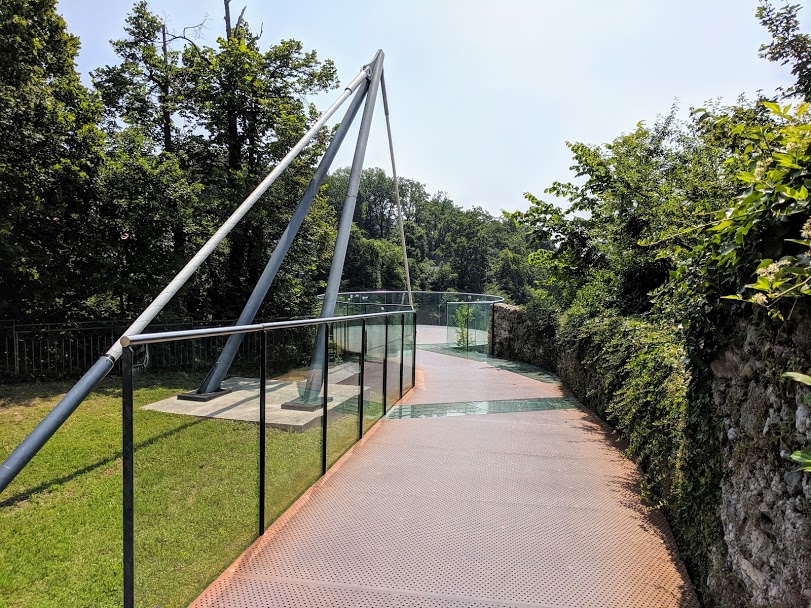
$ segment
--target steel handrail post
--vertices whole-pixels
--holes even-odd
[[[263,534],[265,527],[265,498],[266,476],[266,467],[265,463],[266,455],[266,372],[267,350],[267,332],[263,331],[261,334],[260,351],[260,361],[261,367],[260,371],[259,420],[259,497],[258,505],[259,528],[259,537]]]
[[[495,304],[490,304],[490,339],[489,352],[490,356],[494,356],[495,332]]]
[[[385,416],[387,412],[387,379],[388,357],[388,316],[384,320],[385,324],[384,337],[384,347],[383,370],[382,400],[383,412],[383,416]]]
[[[328,396],[327,392],[328,382],[329,354],[329,342],[332,325],[328,323],[325,327],[323,349],[324,354],[322,376],[323,381],[322,412],[322,475],[326,473],[327,469],[327,442],[328,410]]]
[[[359,382],[359,396],[358,400],[359,416],[359,439],[363,438],[364,422],[364,398],[365,364],[367,344],[366,331],[366,319],[362,319],[361,332],[361,348],[360,359]]]
[[[401,329],[400,352],[399,388],[399,398],[402,399],[403,397],[403,387],[404,365],[404,351],[405,329],[405,314],[402,314],[401,319]]]
[[[122,504],[123,566],[123,608],[134,608],[135,604],[134,597],[134,456],[133,433],[133,355],[132,348],[126,346],[122,352],[122,463],[123,481]]]
[[[469,351],[470,335],[470,318],[471,316],[470,305],[466,302],[467,312],[465,319],[465,351],[467,352]]]
[[[14,342],[15,373],[15,376],[20,376],[20,371],[19,348],[17,330],[17,326],[16,322],[13,322],[12,329],[12,335]]]
[[[412,380],[412,388],[414,388],[416,381],[416,359],[417,345],[416,341],[417,335],[417,323],[416,312],[412,312]]]

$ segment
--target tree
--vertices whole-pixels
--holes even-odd
[[[82,85],[74,65],[80,41],[67,32],[64,20],[56,13],[55,0],[8,0],[0,13],[0,128],[3,134],[0,144],[0,289],[0,315],[7,318],[53,319],[69,315],[76,305],[90,293],[98,276],[94,271],[93,257],[98,219],[94,182],[102,157],[102,135],[97,127],[102,106]]]
[[[304,51],[300,41],[284,40],[263,52],[259,47],[260,35],[252,34],[247,22],[241,19],[235,28],[228,28],[227,37],[218,39],[216,48],[189,45],[184,49],[183,57],[185,85],[182,112],[191,129],[206,133],[209,146],[220,152],[225,164],[217,167],[227,169],[227,177],[232,186],[241,193],[249,180],[262,174],[267,166],[279,160],[305,132],[313,118],[314,107],[303,102],[302,96],[328,90],[337,85],[335,67],[331,61],[320,62],[315,51]]]
[[[680,124],[674,119],[674,110],[649,128],[640,123],[632,133],[620,136],[606,146],[590,146],[582,143],[568,144],[574,155],[575,164],[572,168],[583,181],[579,184],[555,182],[546,192],[569,199],[571,206],[565,213],[555,206],[526,195],[533,204],[527,213],[514,216],[531,230],[540,249],[534,258],[546,276],[545,286],[562,296],[562,307],[568,306],[579,289],[595,278],[607,305],[616,306],[622,314],[638,314],[651,310],[651,292],[665,283],[673,266],[671,247],[689,244],[691,237],[680,230],[694,226],[696,219],[717,209],[734,193],[735,186],[726,176],[736,166],[724,164],[731,152],[705,141],[700,121],[696,118],[689,124]]]
[[[484,289],[489,292],[495,290],[503,291],[506,296],[515,303],[522,304],[529,299],[529,272],[527,255],[522,255],[510,249],[506,248],[501,250],[491,264],[488,286]]]
[[[278,162],[304,134],[316,117],[315,107],[302,101],[303,96],[332,88],[336,84],[335,69],[331,61],[320,62],[315,51],[304,51],[301,42],[286,39],[262,52],[259,46],[260,36],[252,32],[247,21],[240,17],[233,27],[226,23],[226,36],[218,39],[216,47],[187,45],[182,54],[183,96],[180,112],[190,130],[182,145],[196,180],[205,185],[204,200],[213,215],[222,218],[251,191],[264,176],[268,167]],[[232,232],[218,274],[211,278],[212,307],[230,317],[237,314],[249,294],[313,172],[315,163],[327,143],[322,135],[302,153],[256,207]],[[312,264],[296,264],[298,259],[291,254],[281,272],[304,273],[318,281],[324,259]],[[305,242],[323,233],[326,227],[307,222],[298,237]],[[292,276],[279,276],[277,288],[295,287]],[[315,251],[328,262],[331,247]],[[322,220],[327,220],[324,214],[314,214]]]
[[[807,100],[811,99],[811,36],[800,32],[798,14],[801,6],[797,4],[787,4],[778,9],[773,6],[768,0],[760,0],[760,4],[756,12],[756,16],[772,37],[772,42],[760,46],[760,56],[774,62],[778,62],[782,65],[791,65],[791,71],[797,80],[794,86],[785,91],[786,96],[798,95]]]
[[[164,151],[171,152],[175,149],[174,139],[177,128],[174,121],[178,106],[180,70],[179,63],[180,52],[170,47],[177,40],[188,40],[183,33],[179,35],[168,32],[166,22],[148,11],[147,1],[139,0],[126,19],[125,31],[129,37],[111,42],[114,50],[121,60],[120,65],[100,67],[92,72],[93,82],[103,101],[109,130],[116,131],[119,121],[142,128],[152,136],[156,143],[161,143]]]
[[[525,229],[504,218],[496,219],[480,208],[462,210],[443,191],[429,197],[423,184],[411,179],[399,177],[398,184],[404,219],[404,229],[413,289],[446,291],[455,290],[479,293],[490,287],[520,303],[526,300],[531,276],[526,263],[528,253]],[[345,289],[381,288],[400,289],[404,282],[401,246],[393,180],[381,168],[367,168],[362,172],[354,218],[358,233],[353,232],[346,271],[353,274]],[[347,191],[349,168],[341,168],[329,175],[326,192],[330,203],[340,214]],[[496,263],[505,247],[523,259],[510,269]],[[354,263],[374,265],[363,269],[350,268]],[[381,257],[372,259],[371,247],[373,243]]]
[[[393,178],[389,177],[382,169],[375,167],[363,169],[361,175],[354,217],[355,224],[363,231],[367,238],[384,239],[399,239],[398,217]],[[398,177],[398,187],[403,215],[404,223],[415,222],[418,207],[427,203],[428,199],[424,184],[408,178]],[[327,193],[330,203],[339,215],[342,210],[348,186],[349,168],[345,167],[332,172],[327,181]]]
[[[140,259],[139,276],[160,284],[209,236],[306,131],[318,115],[314,106],[305,102],[303,97],[337,85],[332,61],[320,61],[314,51],[305,51],[299,41],[285,40],[264,50],[260,46],[261,32],[254,35],[242,12],[233,23],[229,0],[224,0],[225,32],[212,47],[197,42],[196,26],[175,33],[141,1],[136,2],[125,24],[126,37],[111,43],[121,62],[93,71],[94,82],[105,105],[109,160],[99,184],[112,241],[107,246],[108,260]],[[235,317],[240,311],[307,184],[328,137],[323,131],[304,151],[198,271],[173,305],[178,316]],[[334,234],[334,216],[321,197],[316,199],[260,314],[295,316],[312,312],[316,293],[327,271]],[[120,288],[112,301],[130,311],[143,299]],[[141,258],[148,242],[155,243],[154,255]]]
[[[99,289],[86,311],[87,316],[95,316],[135,318],[155,296],[155,288],[166,284],[202,244],[212,227],[200,222],[195,212],[202,188],[201,184],[190,184],[176,157],[170,154],[154,154],[153,142],[138,129],[128,128],[109,137],[106,161],[99,173],[98,184],[103,228],[96,253],[99,269],[107,279]],[[177,318],[186,317],[188,308],[176,298],[169,307]]]

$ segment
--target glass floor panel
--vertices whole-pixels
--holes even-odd
[[[559,397],[546,398],[488,401],[465,402],[441,404],[425,404],[396,406],[386,415],[387,419],[407,419],[454,416],[493,414],[539,411],[578,408],[578,402],[575,398]]]

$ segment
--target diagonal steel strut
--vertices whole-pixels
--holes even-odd
[[[235,325],[247,325],[252,323],[278,272],[309,210],[311,205],[321,186],[340,147],[353,122],[369,88],[368,80],[362,83],[319,164],[311,181],[273,252],[262,274]],[[231,334],[218,359],[197,391],[200,395],[217,393],[235,357],[244,338],[243,334]]]
[[[379,90],[383,66],[384,54],[382,50],[378,50],[375,61],[358,136],[349,178],[347,193],[342,211],[335,248],[320,316],[324,318],[333,316],[337,300],[355,208],[363,165],[373,116],[376,98]],[[311,369],[302,399],[306,402],[312,401],[319,393],[322,387],[323,349],[318,347],[325,341],[325,333],[328,329],[326,325],[319,325],[318,332],[311,364]]]
[[[282,160],[273,169],[205,244],[122,335],[138,335],[143,331],[253,206],[270,186],[300,153],[343,103],[364,83],[368,83],[370,69],[367,64]],[[17,475],[30,461],[99,383],[106,377],[122,354],[123,347],[120,338],[80,379],[22,442],[12,452],[0,465],[0,494],[4,491]]]

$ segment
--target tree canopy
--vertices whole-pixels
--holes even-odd
[[[143,0],[136,1],[126,18],[121,39],[110,41],[117,61],[91,71],[92,88],[84,87],[74,65],[80,41],[68,32],[53,0],[11,0],[0,14],[0,120],[6,135],[0,142],[0,233],[0,318],[31,322],[136,316],[314,122],[318,113],[307,97],[338,87],[335,65],[295,39],[265,43],[263,31],[253,29],[244,11],[234,20],[224,0],[225,28],[210,46],[200,39],[200,22],[175,30]],[[443,194],[429,195],[421,182],[401,177],[399,184],[415,288],[502,292],[519,302],[527,299],[530,281],[522,229],[478,209],[462,210]],[[330,135],[326,129],[311,143],[207,261],[165,311],[164,318],[236,318],[312,176]],[[313,314],[327,275],[349,169],[337,169],[315,201],[260,313],[275,318]],[[404,274],[392,180],[380,169],[365,169],[344,276],[344,287],[354,289],[403,288]]]

